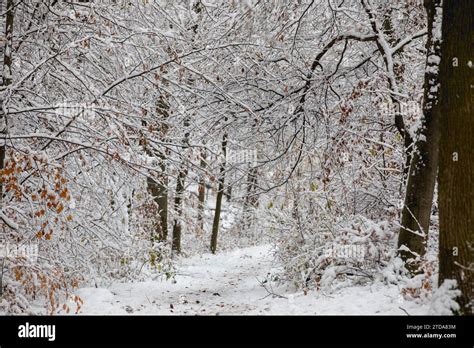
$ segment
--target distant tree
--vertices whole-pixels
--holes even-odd
[[[185,181],[188,174],[188,170],[185,162],[186,158],[185,158],[179,170],[176,183],[176,188],[174,202],[174,207],[176,212],[176,216],[173,224],[172,237],[172,247],[175,252],[180,253],[181,251],[181,244],[182,222],[181,222],[183,210],[182,202],[183,200],[183,196],[185,193]],[[190,134],[189,131],[185,130],[183,141],[183,150],[186,149],[189,144],[189,138]],[[189,118],[185,118],[184,123],[184,128],[188,129],[190,121]]]
[[[158,216],[157,218],[155,235],[161,240],[167,241],[168,231],[168,179],[166,171],[167,169],[167,163],[166,150],[162,150],[157,153],[149,154],[155,156],[159,159],[159,165],[161,172],[158,179],[150,177],[147,178],[148,189],[154,200],[158,208]],[[169,116],[169,106],[164,96],[160,96],[156,110],[157,115],[156,115],[159,120],[158,132],[160,133],[162,139],[164,140],[168,131],[167,119]]]
[[[216,199],[215,213],[212,228],[210,251],[215,254],[217,247],[217,240],[219,229],[221,209],[222,207],[222,200],[224,193],[224,185],[226,166],[227,144],[227,133],[224,133],[222,141],[222,159],[218,181],[218,187]]]
[[[206,196],[206,179],[205,175],[206,167],[206,150],[201,148],[200,155],[200,168],[202,172],[199,177],[198,192],[198,214],[197,219],[198,227],[201,233],[203,229],[204,223],[205,198]]]

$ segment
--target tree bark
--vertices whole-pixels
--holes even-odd
[[[156,156],[160,161],[160,165],[161,175],[156,179],[149,177],[147,179],[148,190],[152,196],[158,208],[158,216],[156,226],[155,236],[151,236],[153,241],[157,238],[166,242],[168,234],[168,178],[166,172],[166,162],[167,156],[165,151],[161,151],[157,153],[154,153],[145,146],[145,151],[150,155]],[[161,96],[158,102],[157,109],[157,113],[160,119],[160,123],[159,130],[161,134],[161,138],[165,139],[169,129],[167,122],[167,119],[169,115],[169,105],[163,96]]]
[[[172,249],[177,253],[181,253],[181,237],[182,227],[181,223],[182,213],[182,198],[184,193],[185,185],[185,179],[187,175],[187,171],[185,169],[181,169],[178,175],[176,188],[175,199],[174,203],[176,216],[174,220],[172,238]]]
[[[211,241],[210,249],[213,254],[215,254],[217,246],[217,240],[219,229],[221,208],[222,204],[222,200],[224,192],[225,187],[224,186],[226,165],[227,143],[227,135],[226,132],[223,136],[222,145],[223,158],[220,169],[219,181],[217,194],[216,201],[216,205],[214,218],[212,230]]]
[[[148,189],[157,205],[158,209],[158,216],[156,228],[156,236],[161,240],[166,241],[168,234],[168,191],[167,187],[168,183],[168,179],[166,175],[166,166],[164,160],[166,159],[159,156],[162,161],[160,167],[162,174],[160,178],[156,180],[152,178],[147,178]]]
[[[175,212],[176,216],[174,221],[172,235],[172,250],[179,254],[181,251],[181,242],[182,226],[181,222],[183,209],[182,206],[183,196],[185,192],[185,180],[188,173],[187,165],[186,161],[189,159],[184,158],[179,170],[177,180],[174,204]],[[188,116],[184,120],[184,125],[185,132],[183,140],[183,150],[184,154],[189,146],[189,140],[190,134],[189,132],[190,120]],[[193,42],[193,46],[195,49],[195,39],[199,27],[197,23],[188,29],[193,32],[191,40]],[[196,2],[193,6],[193,10],[198,17],[201,12],[201,2]],[[194,85],[195,79],[191,76],[188,80],[187,84],[191,86]]]
[[[203,172],[199,179],[198,188],[198,214],[197,219],[199,231],[203,231],[204,215],[205,202],[206,192],[206,187],[205,172],[207,163],[206,162],[206,150],[202,148],[200,155],[200,168]]]
[[[474,114],[473,110],[474,92],[474,57],[472,53],[474,42],[473,30],[474,26],[474,3],[470,0],[444,0],[443,11],[443,28],[442,61],[440,71],[441,93],[440,106],[442,115],[441,124],[440,166],[439,181],[440,234],[439,243],[439,281],[440,285],[447,279],[455,279],[462,294],[458,299],[460,307],[458,314],[473,315],[474,253],[474,142]]]
[[[258,202],[258,198],[255,193],[257,184],[257,180],[258,168],[253,166],[248,172],[247,181],[247,193],[245,198],[243,210],[244,215],[243,228],[251,228],[253,218],[252,209],[256,207]]]
[[[441,0],[425,0],[425,6],[428,17],[428,33],[427,50],[426,71],[424,79],[424,90],[423,113],[409,172],[404,206],[402,212],[401,227],[399,234],[398,245],[402,259],[406,262],[407,267],[412,273],[416,273],[418,268],[418,262],[425,253],[427,237],[429,230],[433,199],[437,173],[440,135],[440,118],[438,104],[438,84],[439,78],[438,70],[440,51],[440,35],[436,33],[435,21],[441,21]]]
[[[2,95],[4,89],[10,85],[12,81],[12,46],[13,36],[14,14],[14,0],[7,0],[6,5],[5,30],[5,44],[3,52],[3,63],[0,68],[2,73],[1,80]],[[0,98],[0,132],[3,136],[8,133],[8,128],[7,115],[3,107],[3,98]],[[4,169],[5,165],[6,151],[6,140],[3,140],[0,146],[0,171]],[[3,185],[0,181],[0,208],[3,201]],[[0,12],[3,12],[3,1],[0,2]]]
[[[188,173],[186,161],[186,157],[182,163],[178,174],[176,188],[174,204],[176,217],[175,217],[173,226],[172,243],[172,249],[177,253],[181,253],[181,237],[182,227],[181,223],[182,215],[182,205],[183,197],[185,190],[185,180]],[[188,130],[190,123],[189,118],[185,118],[184,123],[185,134],[183,140],[183,152],[186,152],[187,147],[189,144],[189,138],[190,134]]]

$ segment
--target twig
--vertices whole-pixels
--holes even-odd
[[[403,308],[401,307],[398,308],[400,309],[404,312],[409,316],[411,315]]]
[[[265,286],[265,284],[256,277],[255,278],[266,291],[267,291],[268,295],[258,300],[262,300],[270,296],[287,299],[287,297],[276,293],[274,292],[270,282],[269,283],[270,289],[267,288],[267,286]]]

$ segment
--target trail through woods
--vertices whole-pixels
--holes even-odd
[[[115,284],[106,289],[102,288],[81,288],[77,293],[85,302],[80,314],[132,314],[141,315],[145,314],[216,315],[290,314],[312,315],[339,314],[394,314],[403,315],[407,313],[418,315],[427,314],[429,307],[410,301],[400,301],[399,290],[396,285],[388,285],[380,283],[358,287],[349,287],[337,290],[329,295],[314,291],[309,291],[306,296],[302,291],[297,291],[268,282],[261,284],[272,270],[274,262],[271,255],[271,248],[268,244],[225,252],[216,255],[208,254],[182,259],[176,281],[155,281]],[[264,286],[278,296],[271,295]]]

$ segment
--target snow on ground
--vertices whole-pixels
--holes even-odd
[[[284,297],[271,296],[260,283],[272,269],[272,259],[269,245],[240,249],[215,255],[209,254],[183,259],[175,282],[167,281],[155,281],[114,284],[107,289],[99,288],[82,288],[76,293],[85,301],[80,314],[106,314],[211,315],[252,315],[256,314],[325,315],[335,314],[364,315],[379,314],[392,315],[420,315],[428,313],[428,306],[406,301],[399,302],[399,290],[396,285],[387,285],[380,283],[362,287],[346,287],[326,296],[313,290],[304,295],[303,292],[292,293],[282,287],[273,287],[272,292]]]

